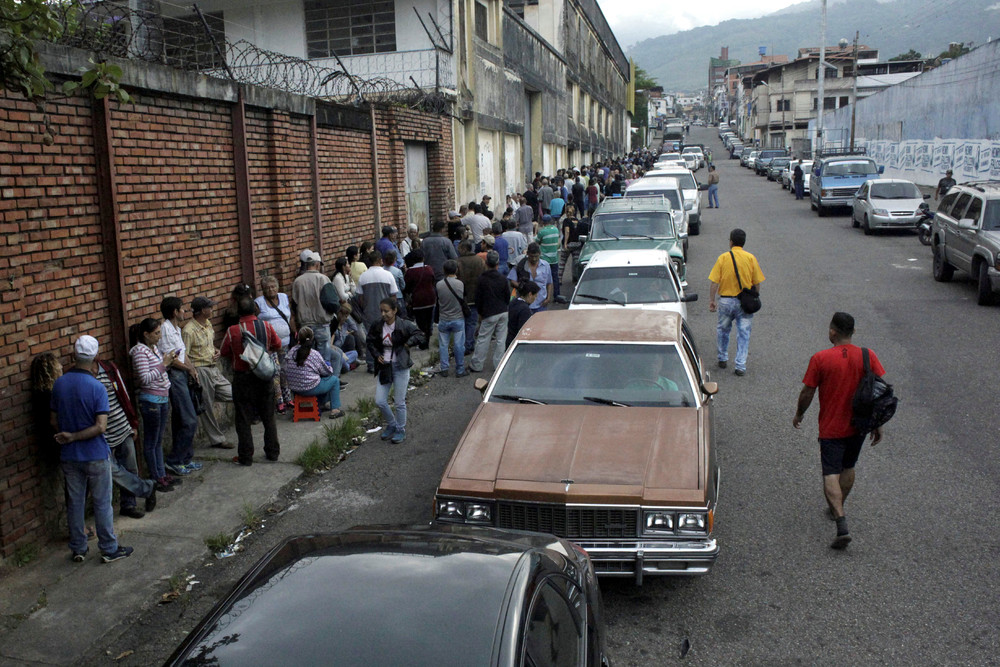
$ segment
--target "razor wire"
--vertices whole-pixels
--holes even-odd
[[[351,74],[345,69],[323,66],[301,58],[263,49],[243,39],[233,42],[226,39],[223,19],[220,14],[193,15],[175,17],[114,2],[92,2],[85,0],[61,3],[54,8],[64,29],[57,43],[94,52],[99,59],[118,58],[150,62],[244,84],[265,87],[324,100],[353,104],[399,105],[439,114],[450,113],[451,100],[445,95],[386,77],[363,77]]]

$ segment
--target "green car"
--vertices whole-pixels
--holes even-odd
[[[681,238],[678,234],[674,219],[675,214],[669,201],[659,197],[606,198],[593,213],[590,231],[579,255],[579,260],[574,267],[573,275],[575,280],[580,275],[594,253],[603,250],[662,249],[668,252],[682,284],[686,285],[686,266]]]

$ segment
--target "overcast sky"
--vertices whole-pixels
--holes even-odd
[[[714,25],[729,19],[755,18],[774,12],[803,0],[775,0],[761,4],[744,0],[714,0],[710,2],[700,1],[668,0],[597,0],[622,47],[626,48],[640,40],[681,31],[705,25]]]

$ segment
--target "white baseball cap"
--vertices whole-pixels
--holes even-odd
[[[76,358],[83,361],[96,359],[99,349],[99,345],[97,339],[89,335],[84,335],[79,337],[75,343],[74,348]]]

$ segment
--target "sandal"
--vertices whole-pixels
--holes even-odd
[[[329,418],[332,419],[338,419],[344,417],[345,414],[343,410],[337,409],[330,411]]]

